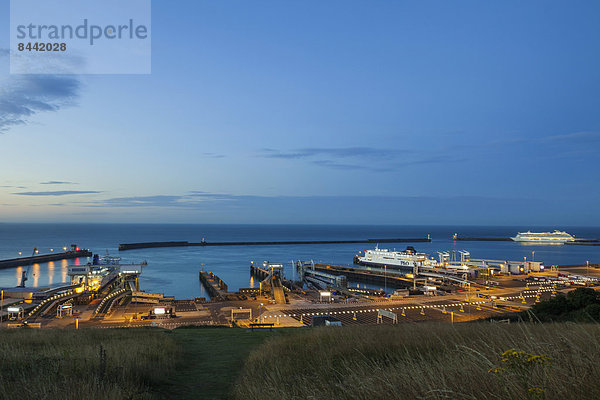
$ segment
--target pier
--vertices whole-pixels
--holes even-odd
[[[182,247],[195,246],[205,247],[216,246],[253,246],[276,245],[303,245],[326,244],[342,244],[365,243],[375,244],[380,243],[406,243],[431,242],[431,238],[381,238],[377,239],[351,240],[330,240],[288,241],[251,241],[229,242],[211,242],[205,241],[199,242],[177,241],[155,242],[129,243],[119,244],[119,251],[153,248]]]
[[[217,276],[211,272],[203,271],[199,271],[199,278],[201,282],[205,288],[212,299],[224,299],[228,291],[228,288],[224,281],[223,281]]]
[[[31,257],[24,257],[4,260],[0,260],[0,269],[4,269],[18,267],[24,267],[34,263],[42,263],[67,259],[72,259],[82,257],[91,257],[93,253],[86,249],[81,249],[79,250],[75,250],[64,252],[42,255],[38,255]]]

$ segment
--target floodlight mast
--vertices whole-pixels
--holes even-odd
[[[34,248],[31,258],[26,270],[23,270],[20,284],[16,287],[23,288],[25,287],[25,283],[28,279],[29,271],[32,265],[33,265],[34,257],[37,252],[37,248]]]

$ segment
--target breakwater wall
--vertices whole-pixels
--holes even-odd
[[[38,255],[31,257],[24,257],[4,260],[0,260],[0,269],[12,268],[21,266],[22,267],[28,266],[31,263],[43,263],[53,261],[57,261],[67,259],[72,259],[82,257],[92,257],[92,252],[85,249],[77,251],[72,251],[57,253],[42,255]]]
[[[378,239],[354,240],[322,240],[300,241],[250,241],[228,242],[208,242],[204,241],[195,243],[184,241],[151,242],[139,243],[131,243],[119,244],[119,251],[152,248],[181,247],[194,246],[206,247],[215,246],[252,246],[275,245],[300,245],[323,244],[339,244],[362,243],[369,243],[373,244],[382,243],[406,243],[431,242],[431,238],[382,238]]]
[[[453,240],[460,241],[514,241],[510,238],[488,237],[453,237]]]
[[[571,242],[567,242],[564,244],[571,245],[583,245],[600,246],[600,239],[574,239],[576,240]]]

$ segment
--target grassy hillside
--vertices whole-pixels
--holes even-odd
[[[0,330],[0,399],[166,399],[228,399],[233,385],[242,368],[244,360],[252,349],[257,347],[268,337],[280,334],[276,332],[249,332],[245,330],[224,328],[192,328],[169,331],[158,329],[123,329],[41,330],[36,329]]]
[[[229,399],[232,388],[251,350],[256,348],[268,338],[281,335],[282,331],[275,332],[263,331],[250,332],[242,329],[220,328],[181,328],[173,331],[173,336],[181,353],[174,370],[169,373],[169,380],[156,389],[159,398],[185,399]]]
[[[465,324],[447,324],[431,323],[333,328],[282,329],[275,332],[250,332],[240,329],[218,328],[194,328],[166,331],[155,329],[79,330],[0,330],[0,399],[254,399],[542,399],[567,399],[600,398],[600,365],[596,362],[600,349],[600,324],[567,323],[539,324],[522,323],[504,324],[480,322]]]
[[[533,398],[566,399],[600,398],[600,365],[597,360],[600,349],[600,326],[595,324],[509,324],[477,323],[452,325],[423,323],[391,326],[374,326],[338,328],[320,328],[274,338],[252,352],[235,389],[234,397],[238,399],[418,399],[529,399]]]
[[[150,387],[165,379],[165,375],[174,365],[178,349],[172,337],[157,329],[81,330],[47,330],[31,329],[9,330],[3,329],[0,333],[0,399],[140,399],[153,398]]]

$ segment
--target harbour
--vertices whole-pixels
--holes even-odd
[[[238,254],[241,260],[230,270],[204,263],[206,251],[216,251],[217,246],[196,252],[197,246],[173,246],[130,249],[151,261],[122,262],[119,257],[78,257],[67,269],[66,280],[59,286],[6,288],[2,294],[7,303],[1,314],[17,325],[24,322],[46,327],[108,327],[157,325],[171,327],[193,324],[248,326],[252,324],[271,324],[275,326],[304,326],[322,322],[348,324],[393,323],[405,321],[448,320],[448,314],[456,322],[518,312],[544,299],[575,287],[598,285],[598,263],[551,265],[543,261],[544,250],[526,250],[531,256],[520,259],[508,248],[494,257],[482,258],[490,253],[479,248],[480,255],[461,249],[442,250],[449,243],[430,237],[425,241],[409,244],[405,250],[383,249],[378,246],[386,240],[370,240],[357,242],[370,244],[370,249],[358,250],[356,241],[314,240],[281,241],[285,244],[264,252],[277,261],[255,262],[247,249]],[[186,253],[199,258],[186,264],[186,270],[194,271],[200,291],[191,296],[175,296],[163,285],[161,290],[145,285],[147,272],[172,275],[162,269],[149,251],[163,255],[176,250],[180,259]],[[520,243],[497,244],[521,250]],[[324,248],[317,261],[297,255],[317,255]],[[249,284],[230,284],[245,276]],[[345,256],[339,258],[332,249],[342,250]],[[309,242],[316,245],[303,252]],[[328,253],[330,261],[320,260]],[[230,253],[218,253],[222,259]]]
[[[562,246],[526,245],[510,241],[494,242],[479,241],[469,242],[452,241],[452,233],[459,232],[465,236],[510,237],[519,231],[528,230],[517,227],[462,227],[342,226],[338,227],[320,226],[288,226],[284,227],[264,225],[183,226],[167,225],[79,225],[69,226],[36,224],[23,226],[9,226],[7,232],[14,232],[0,241],[0,258],[9,259],[18,252],[30,255],[34,246],[42,253],[50,253],[50,249],[62,248],[64,243],[77,243],[84,248],[94,249],[99,253],[118,254],[117,243],[150,242],[157,239],[163,241],[184,237],[191,238],[190,242],[201,242],[202,236],[215,242],[274,241],[279,238],[283,241],[333,240],[338,239],[349,240],[362,237],[381,238],[386,237],[425,238],[430,234],[431,242],[388,244],[379,247],[403,248],[410,244],[418,251],[437,256],[437,252],[467,250],[481,258],[523,260],[542,260],[548,265],[585,265],[587,260],[594,264],[596,246]],[[212,271],[227,283],[231,291],[259,286],[257,280],[252,281],[246,272],[249,261],[278,260],[283,262],[286,276],[292,277],[295,272],[290,260],[313,260],[317,263],[352,267],[354,255],[359,251],[376,247],[377,243],[343,243],[310,245],[175,247],[130,250],[121,254],[130,262],[146,259],[151,267],[145,269],[139,281],[145,289],[152,292],[162,292],[180,299],[190,299],[209,296],[198,282],[198,270]],[[45,287],[68,282],[68,265],[87,263],[87,257],[31,265],[31,274],[28,283],[31,287]],[[0,287],[13,287],[19,284],[24,266],[0,270]],[[599,237],[600,232],[594,229],[570,228],[575,237]],[[28,248],[23,243],[31,243]]]

